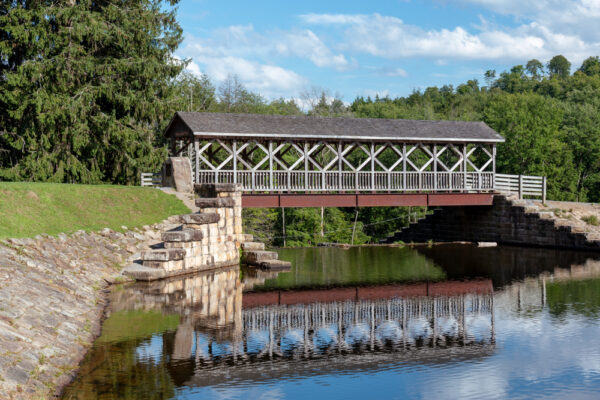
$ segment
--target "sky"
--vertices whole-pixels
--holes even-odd
[[[315,88],[324,89],[348,102],[359,96],[405,96],[416,90],[423,90],[430,86],[456,85],[475,78],[484,86],[484,72],[493,69],[499,73],[536,57],[545,64],[554,55],[563,54],[577,69],[586,57],[600,55],[600,0],[436,0],[430,1],[408,0],[277,0],[180,0],[177,14],[184,33],[184,40],[175,55],[190,60],[188,70],[197,74],[206,73],[217,86],[229,75],[236,75],[247,88],[268,98],[298,98],[301,93]]]

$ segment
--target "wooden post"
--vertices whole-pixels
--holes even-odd
[[[438,184],[437,179],[437,145],[434,144],[433,147],[433,156],[434,162],[433,160],[434,167],[433,165],[434,184],[434,191],[437,191]]]
[[[547,180],[546,176],[543,176],[542,179],[542,204],[546,205],[547,189]]]
[[[268,143],[269,163],[269,187],[272,192],[273,190],[273,166],[274,168],[273,161],[273,144],[271,140]]]
[[[195,160],[195,183],[200,183],[199,180],[199,168],[200,170],[199,163],[199,143],[198,138],[194,138],[194,142]]]
[[[234,140],[232,144],[233,160],[233,183],[236,184],[237,184],[237,141]]]
[[[524,176],[520,175],[518,177],[518,184],[519,186],[518,191],[518,195],[519,199],[522,199],[523,197],[523,177]]]
[[[406,191],[406,177],[407,171],[406,152],[406,143],[403,143],[402,150],[402,160],[403,180],[403,191]]]
[[[496,188],[495,180],[496,172],[496,146],[494,143],[492,146],[492,188],[494,192]]]
[[[338,151],[338,191],[342,191],[342,172],[343,168],[342,161],[342,155],[343,147],[341,142],[339,142],[337,147]]]
[[[309,168],[308,153],[308,143],[304,141],[304,148],[303,146],[304,152],[304,171],[305,171],[304,175],[305,177],[304,182],[304,186],[305,192],[308,191],[308,186],[309,188],[308,181],[308,176],[309,176],[308,172]]]
[[[463,152],[462,150],[463,158],[463,162],[462,166],[463,172],[463,191],[467,191],[467,145],[465,142],[463,145]]]
[[[375,146],[373,142],[372,141],[370,146],[371,168],[371,190],[375,191],[375,156],[374,158],[375,150]]]

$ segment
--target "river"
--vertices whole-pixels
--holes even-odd
[[[412,398],[417,399],[517,399],[544,398],[597,399],[600,395],[600,254],[500,246],[487,248],[450,244],[410,248],[382,247],[279,249],[280,258],[293,262],[290,271],[269,272],[237,267],[157,282],[123,285],[113,288],[102,333],[86,357],[74,382],[66,388],[64,399],[245,399],[250,398],[283,399]]]

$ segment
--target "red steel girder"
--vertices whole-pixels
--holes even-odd
[[[424,194],[420,193],[410,194],[382,194],[242,194],[242,208],[271,208],[286,207],[290,208],[311,207],[377,207],[410,206],[488,206],[492,205],[494,195],[490,193],[464,193]]]

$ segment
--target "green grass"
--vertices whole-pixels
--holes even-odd
[[[597,216],[593,215],[590,215],[580,218],[585,222],[590,225],[596,226],[600,225],[600,222]]]
[[[133,228],[159,222],[172,215],[190,213],[189,209],[178,199],[157,189],[131,186],[97,185],[80,185],[41,183],[24,183],[0,182],[0,239],[12,237],[31,237],[41,234],[56,235],[60,233],[72,233],[79,230],[92,231],[108,228],[120,231],[122,226]]]

